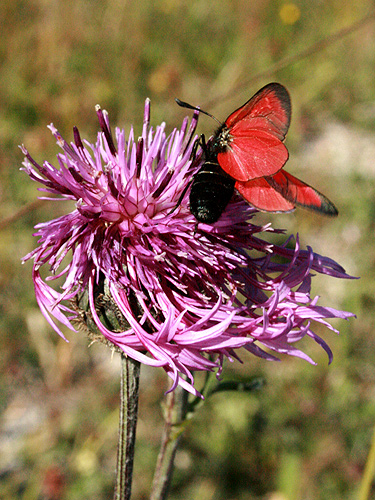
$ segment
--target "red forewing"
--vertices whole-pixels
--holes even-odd
[[[243,120],[251,121],[254,128],[268,131],[272,133],[281,140],[283,140],[289,128],[291,116],[291,103],[289,94],[285,87],[278,83],[270,83],[261,89],[243,105],[235,111],[226,119],[225,124],[228,128],[232,128],[239,122]]]
[[[219,130],[217,141],[220,145],[217,156],[220,166],[233,178],[242,182],[261,177],[273,175],[280,170],[288,159],[288,151],[282,142],[288,130],[291,116],[291,107],[289,94],[281,84],[271,83],[259,91],[246,103],[230,115],[225,122],[224,126]]]
[[[288,159],[288,150],[282,142],[272,134],[259,130],[250,130],[238,127],[236,134],[228,149],[222,153],[218,153],[217,158],[222,169],[232,177],[237,180],[242,182],[261,177],[273,175],[281,169]]]

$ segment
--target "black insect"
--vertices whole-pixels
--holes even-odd
[[[217,221],[225,209],[235,190],[248,202],[257,209],[268,212],[289,212],[300,206],[331,216],[337,215],[337,209],[328,199],[314,188],[282,169],[288,159],[288,151],[283,142],[289,127],[291,115],[291,104],[289,95],[285,87],[277,83],[271,83],[261,89],[243,105],[229,115],[223,124],[206,111],[200,111],[216,120],[220,125],[211,140],[206,144],[203,135],[199,142],[203,149],[204,163],[193,179],[190,194],[190,210],[199,222],[212,223]],[[197,108],[177,100],[180,106],[197,110]]]
[[[217,158],[217,147],[214,142],[206,145],[203,135],[200,140],[204,154],[205,160],[201,168],[195,175],[191,185],[190,198],[190,211],[199,222],[208,223],[213,223],[217,221],[225,209],[234,194],[235,180],[222,169],[219,164]]]

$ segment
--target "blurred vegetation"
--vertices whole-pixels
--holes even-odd
[[[68,331],[69,344],[56,337],[37,309],[31,281],[31,262],[21,268],[19,259],[34,248],[33,225],[61,214],[58,204],[33,205],[12,220],[12,216],[37,198],[36,186],[19,170],[23,156],[16,146],[23,142],[38,161],[53,161],[58,149],[46,126],[52,121],[67,140],[72,139],[72,127],[77,124],[83,136],[93,142],[98,128],[94,106],[98,103],[109,112],[112,125],[140,130],[145,96],[152,99],[152,123],[166,122],[170,130],[179,124],[185,113],[173,103],[176,96],[195,104],[211,103],[209,111],[222,119],[270,80],[280,81],[291,91],[294,119],[286,142],[292,154],[288,169],[325,193],[339,207],[340,217],[333,221],[298,209],[295,214],[271,217],[275,226],[299,233],[303,243],[339,261],[358,281],[345,282],[317,276],[314,286],[323,304],[356,312],[358,319],[334,324],[341,332],[340,336],[318,329],[331,346],[336,356],[330,368],[318,347],[308,342],[303,346],[318,364],[317,368],[297,359],[283,359],[283,363],[268,363],[243,354],[244,364],[225,365],[224,378],[264,377],[267,386],[255,394],[217,394],[204,405],[189,428],[176,458],[176,469],[170,499],[229,500],[327,500],[356,498],[369,450],[375,419],[375,317],[373,313],[375,298],[374,216],[375,210],[375,21],[265,78],[255,78],[279,61],[294,55],[365,16],[374,8],[373,2],[259,0],[141,0],[137,2],[114,0],[2,0],[0,7],[0,194],[1,198],[0,288],[0,498],[53,500],[104,499],[112,497],[118,419],[119,363],[102,345],[87,349],[87,339]],[[161,398],[168,383],[162,370],[143,368],[133,500],[147,500],[162,427]],[[209,118],[201,118],[200,131],[209,134],[215,126]],[[265,222],[271,218],[262,214],[258,219]]]

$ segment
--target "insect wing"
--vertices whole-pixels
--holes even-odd
[[[285,171],[281,171],[270,177],[266,177],[265,180],[271,187],[291,203],[320,212],[326,215],[336,216],[339,213],[331,201],[322,194],[312,187]]]
[[[222,134],[222,143],[226,141],[225,134],[229,134],[224,150],[219,152],[217,156],[220,166],[235,179],[242,182],[265,176],[273,175],[281,169],[288,159],[288,151],[282,142],[289,128],[291,113],[291,106],[289,94],[281,84],[271,83],[259,91],[246,103],[228,117],[223,128],[218,134]]]
[[[254,131],[238,127],[235,138],[230,145],[228,150],[217,155],[218,162],[223,170],[236,180],[244,182],[253,179],[272,175],[278,172],[284,165],[288,158],[288,151],[284,144],[272,134],[258,130]]]
[[[259,179],[254,179],[247,182],[236,182],[235,187],[245,200],[247,200],[251,205],[260,210],[270,212],[289,212],[295,209],[295,205],[286,199],[267,182],[265,178],[257,178]]]
[[[289,94],[285,87],[277,83],[270,83],[261,89],[243,105],[235,111],[226,119],[225,124],[229,129],[233,127],[242,120],[252,120],[255,128],[268,131],[283,141],[289,128],[291,116],[291,102]]]

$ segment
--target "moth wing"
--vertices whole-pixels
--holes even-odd
[[[224,124],[230,129],[243,120],[252,122],[252,127],[269,132],[276,136],[279,140],[283,141],[289,128],[291,117],[291,102],[289,94],[285,87],[278,83],[270,83],[261,89],[243,105],[229,115]]]
[[[331,201],[321,193],[314,188],[295,177],[286,171],[282,170],[272,176],[265,179],[268,184],[283,197],[291,203],[297,205],[317,211],[326,215],[334,216],[338,215],[338,211]]]
[[[262,211],[273,212],[289,212],[295,209],[295,205],[284,198],[279,192],[272,188],[270,184],[263,178],[258,178],[245,182],[236,182],[235,187],[245,200],[255,207]]]
[[[285,164],[289,157],[287,148],[281,141],[271,134],[263,131],[246,129],[241,124],[237,126],[236,135],[226,151],[218,153],[217,158],[222,169],[232,177],[237,180],[243,182],[253,179],[272,175],[278,172]]]
[[[288,150],[282,142],[288,130],[291,116],[291,104],[289,95],[285,87],[277,83],[271,83],[260,90],[248,101],[230,115],[225,122],[224,128],[228,130],[229,135],[228,144],[224,150],[218,153],[218,161],[222,169],[235,179],[242,182],[261,177],[273,175],[283,167],[288,158]]]

